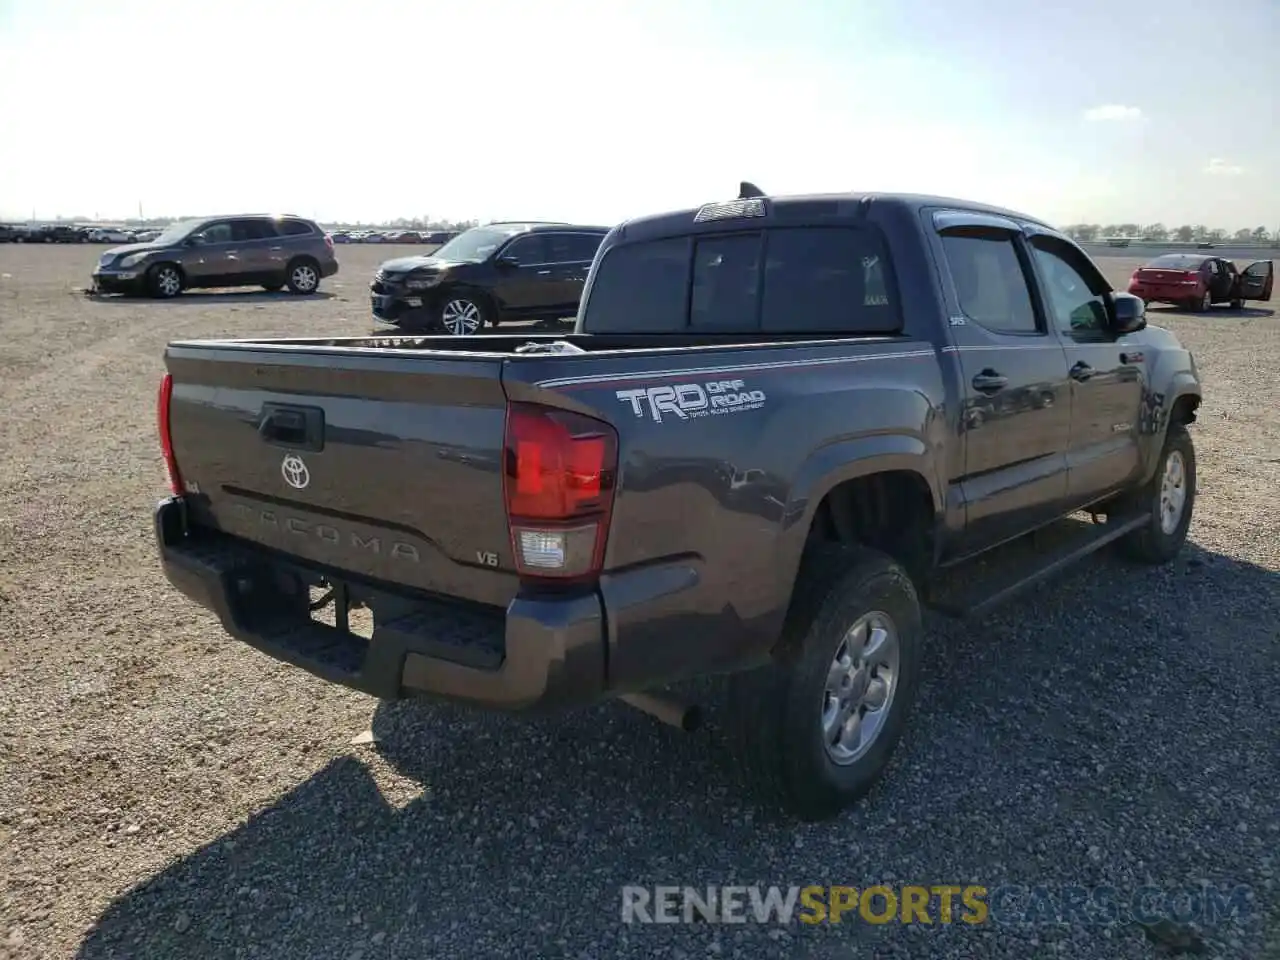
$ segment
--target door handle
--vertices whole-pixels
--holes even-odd
[[[975,390],[985,393],[995,393],[1005,388],[1008,383],[1008,378],[990,369],[985,369],[973,377],[972,384]]]
[[[1078,361],[1070,370],[1070,374],[1071,378],[1079,382],[1087,381],[1097,372],[1089,365],[1082,361]]]
[[[547,276],[551,274],[552,270],[541,270],[537,271],[537,275],[542,276]]]
[[[273,246],[269,248],[271,252],[278,252],[284,249],[280,246]]]

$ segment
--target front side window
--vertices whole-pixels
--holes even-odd
[[[1045,285],[1048,302],[1046,306],[1057,329],[1065,334],[1096,333],[1108,329],[1108,317],[1105,293],[1097,277],[1089,277],[1070,250],[1048,238],[1037,237],[1032,239],[1033,254]]]
[[[202,244],[230,243],[233,239],[233,229],[231,223],[227,222],[213,223],[192,235],[194,240]]]
[[[502,250],[501,255],[514,257],[520,265],[532,265],[545,264],[550,262],[545,239],[541,234],[530,234],[517,239]]]

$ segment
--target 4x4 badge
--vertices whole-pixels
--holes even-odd
[[[308,486],[310,478],[308,468],[299,455],[289,454],[284,457],[281,466],[281,472],[284,479],[291,487],[299,490]]]

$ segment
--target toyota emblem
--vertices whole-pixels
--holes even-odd
[[[301,458],[295,454],[288,454],[282,461],[281,470],[284,480],[292,487],[299,490],[308,486],[310,478],[309,469]]]

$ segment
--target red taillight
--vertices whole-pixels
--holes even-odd
[[[588,578],[598,574],[603,562],[612,505],[617,464],[617,436],[611,425],[580,414],[535,404],[513,403],[508,405],[504,449],[504,496],[517,571],[529,577]]]
[[[327,248],[332,251],[334,248],[334,241],[332,235],[325,233],[325,243]]]
[[[170,424],[170,411],[173,386],[173,377],[167,373],[163,375],[159,388],[157,403],[157,422],[163,457],[167,471],[170,489],[176,497],[184,493],[181,477],[172,444]]]

